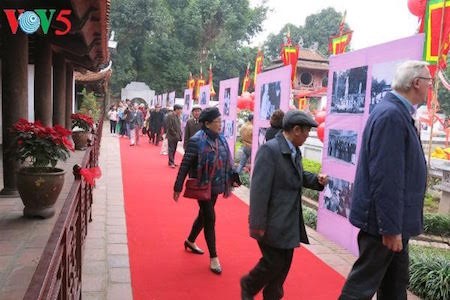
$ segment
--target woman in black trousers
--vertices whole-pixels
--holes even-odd
[[[204,234],[210,256],[210,270],[216,274],[221,274],[222,270],[216,251],[215,222],[215,212],[214,207],[216,203],[218,195],[223,194],[225,198],[230,194],[233,183],[233,174],[231,156],[229,147],[224,137],[220,134],[222,124],[218,108],[206,108],[200,115],[199,120],[202,124],[202,128],[188,141],[185,153],[175,182],[173,199],[177,202],[183,188],[183,184],[187,175],[192,178],[198,178],[201,185],[211,182],[211,195],[210,199],[204,200],[197,200],[199,207],[199,213],[192,226],[189,236],[184,242],[184,248],[195,254],[202,254],[205,252],[197,246],[195,241],[203,228]]]

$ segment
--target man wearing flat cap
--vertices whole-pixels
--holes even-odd
[[[292,110],[286,113],[283,119],[283,131],[261,146],[257,152],[251,181],[250,196],[250,214],[249,218],[250,236],[256,239],[262,254],[262,257],[254,268],[245,276],[241,280],[241,299],[252,299],[259,291],[263,290],[264,299],[280,299],[284,296],[283,285],[291,265],[294,248],[299,247],[300,243],[309,243],[305,228],[302,211],[301,196],[303,187],[321,191],[327,183],[328,179],[326,175],[322,174],[315,175],[302,169],[300,147],[308,137],[311,127],[317,127],[317,123],[309,116],[302,111]]]
[[[199,117],[202,110],[201,106],[197,105],[194,105],[192,109],[192,117],[188,120],[187,120],[184,131],[183,148],[186,150],[187,145],[189,140],[197,131],[201,129],[201,124],[199,121]]]

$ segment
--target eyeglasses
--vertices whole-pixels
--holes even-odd
[[[426,80],[428,80],[429,84],[435,85],[434,84],[434,78],[430,77],[419,77],[421,76],[415,78]]]

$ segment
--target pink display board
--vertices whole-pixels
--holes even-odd
[[[221,81],[220,80],[219,95],[219,108],[222,118],[222,131],[228,143],[233,159],[234,157],[234,150],[236,138],[237,126],[237,103],[239,83],[239,77]]]
[[[205,85],[200,87],[198,103],[201,107],[203,109],[209,107],[210,97],[210,85]]]
[[[167,95],[168,95],[167,93],[163,93],[162,96],[161,105],[162,107],[166,107],[167,105]]]
[[[169,93],[168,98],[167,107],[172,107],[172,109],[175,103],[175,98],[176,96],[175,91],[173,91]]]
[[[280,109],[286,112],[289,107],[289,103],[291,95],[291,66],[286,66],[258,74],[257,76],[254,101],[253,135],[252,142],[252,156],[251,161],[253,166],[256,153],[260,145],[265,144],[265,135],[266,131],[270,126],[270,117],[275,110]]]
[[[185,89],[184,94],[184,102],[183,107],[181,124],[183,133],[183,137],[184,135],[184,130],[186,123],[189,118],[190,117],[193,104],[193,100],[192,96],[193,94],[193,90],[191,89]]]
[[[357,240],[356,239],[359,229],[352,226],[348,220],[350,211],[353,186],[359,154],[362,133],[369,115],[373,108],[391,88],[392,77],[397,65],[406,60],[412,59],[421,60],[424,38],[423,33],[414,36],[356,51],[330,57],[330,63],[327,99],[327,114],[325,125],[324,143],[322,161],[322,172],[329,175],[329,185],[320,193],[317,230],[331,240],[349,250],[354,254],[358,254]]]

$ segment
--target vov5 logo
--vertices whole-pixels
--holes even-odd
[[[49,29],[52,22],[57,22],[61,23],[65,29],[63,30],[58,29],[54,31],[55,35],[65,35],[71,30],[72,26],[71,22],[68,17],[73,12],[70,10],[60,10],[55,18],[56,9],[36,9],[33,11],[26,11],[23,9],[4,9],[3,11],[5,14],[12,34],[16,34],[19,27],[25,34],[33,34],[41,28],[44,34],[48,34]]]

